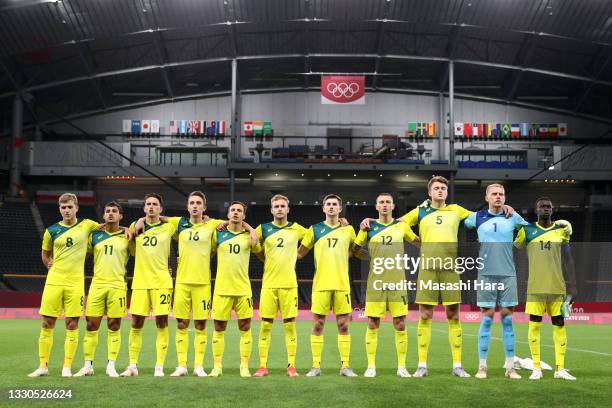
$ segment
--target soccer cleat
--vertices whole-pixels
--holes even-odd
[[[417,369],[413,375],[414,378],[422,378],[428,376],[428,371],[427,367],[417,367]]]
[[[487,377],[487,367],[482,365],[480,366],[479,367],[478,371],[475,375],[475,378],[480,379],[486,379]]]
[[[31,373],[27,376],[31,378],[39,377],[48,376],[49,372],[47,367],[40,367]]]
[[[305,376],[308,377],[316,377],[321,375],[321,370],[322,369],[313,367],[309,371]]]
[[[137,377],[138,375],[138,370],[136,366],[134,365],[135,366],[130,365],[125,369],[126,370],[119,375],[122,377]]]
[[[538,380],[542,379],[543,375],[542,371],[543,370],[534,368],[529,378],[531,380]]]
[[[74,377],[93,376],[94,375],[94,371],[93,367],[89,366],[83,366],[78,372],[74,374]]]
[[[256,377],[264,377],[269,375],[269,371],[268,370],[266,367],[260,367],[253,376]]]
[[[339,373],[341,376],[348,377],[358,377],[358,375],[349,367],[344,367],[346,368],[341,368]]]
[[[565,380],[574,381],[576,380],[576,377],[570,374],[568,370],[563,368],[555,372],[554,375],[555,380],[556,379],[561,379]]]
[[[505,378],[516,380],[522,378],[516,371],[514,368],[510,368],[505,371]]]
[[[170,377],[175,377],[186,376],[188,373],[188,371],[186,367],[182,367],[180,366],[176,368],[174,372],[170,374]]]
[[[406,378],[410,378],[411,376],[411,375],[406,368],[406,367],[403,366],[398,368],[396,373],[398,377]]]
[[[154,377],[163,377],[165,376],[164,371],[162,366],[157,366],[156,364],[154,371]]]
[[[463,368],[464,367],[456,367],[452,369],[452,374],[460,378],[469,378],[471,377],[469,373],[466,372]]]
[[[367,378],[372,378],[376,377],[376,368],[374,367],[368,367],[365,372],[363,376]]]
[[[218,367],[214,367],[210,373],[209,374],[210,377],[220,377],[222,374],[222,368]]]
[[[119,375],[116,370],[115,367],[107,367],[106,370],[106,375],[110,377],[115,378],[119,377]]]
[[[68,378],[73,376],[71,372],[71,371],[70,367],[63,367],[62,372],[62,377]]]
[[[249,367],[241,367],[240,370],[240,376],[244,378],[252,377],[251,376],[251,374],[248,368]]]
[[[202,366],[194,368],[193,374],[198,377],[207,377],[207,373],[204,370]]]
[[[290,366],[290,367],[287,368],[287,376],[292,377],[299,377],[299,375],[295,367]]]

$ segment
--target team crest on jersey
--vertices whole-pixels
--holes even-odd
[[[376,225],[373,229],[374,231],[378,230],[378,228]]]
[[[271,232],[272,230],[272,228],[268,228],[267,232]]]
[[[326,232],[325,231],[325,229],[323,229],[319,232],[322,233]]]

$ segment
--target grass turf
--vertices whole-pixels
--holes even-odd
[[[529,372],[521,371],[523,380],[513,381],[503,379],[503,351],[500,325],[495,324],[489,359],[489,379],[483,380],[454,378],[450,375],[451,360],[445,323],[434,323],[429,358],[429,377],[422,379],[403,379],[395,376],[396,358],[392,325],[383,322],[379,335],[377,362],[378,378],[371,379],[361,376],[367,365],[364,345],[365,323],[357,322],[351,324],[352,344],[351,365],[360,377],[351,379],[340,377],[335,323],[328,322],[325,329],[325,347],[323,357],[323,375],[318,378],[305,378],[304,374],[311,365],[309,337],[311,322],[298,322],[298,349],[297,364],[301,378],[286,378],[285,373],[286,362],[282,322],[275,322],[269,359],[270,376],[266,378],[239,378],[238,331],[234,321],[229,324],[226,339],[224,374],[221,378],[168,377],[176,363],[174,340],[175,321],[170,321],[170,341],[165,378],[154,378],[152,374],[155,360],[155,322],[146,321],[139,365],[140,377],[110,379],[104,375],[106,363],[106,328],[101,328],[95,363],[96,373],[94,377],[63,379],[60,375],[63,358],[64,322],[58,322],[51,356],[49,377],[30,379],[25,375],[37,367],[37,344],[40,322],[33,320],[1,320],[0,325],[0,386],[3,406],[15,406],[7,400],[7,388],[73,388],[73,403],[89,407],[208,405],[219,406],[242,405],[271,407],[278,406],[304,407],[321,406],[403,406],[415,404],[422,406],[543,406],[608,406],[612,398],[610,365],[612,361],[612,326],[594,325],[572,325],[568,327],[569,348],[566,358],[566,364],[579,379],[575,382],[554,380],[552,372],[546,371],[544,380],[534,382],[527,379]],[[474,374],[477,368],[477,323],[464,323],[463,362],[468,372]],[[554,365],[551,325],[545,325],[542,334],[542,360]],[[529,357],[526,324],[516,324],[517,356]],[[416,366],[416,324],[408,324],[409,348],[407,366],[412,373]],[[127,364],[129,321],[124,321],[122,326],[122,345],[116,369],[121,372]],[[257,352],[258,322],[254,322],[252,330],[254,343],[251,365],[252,373],[257,368],[258,358]],[[83,364],[82,340],[85,328],[81,321],[79,346],[73,367],[75,373]],[[212,327],[208,327],[209,339],[204,368],[209,371],[212,365],[211,346]],[[194,344],[190,343],[189,368],[191,374]],[[194,333],[190,329],[190,341]]]

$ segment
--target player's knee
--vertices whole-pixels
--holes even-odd
[[[204,320],[195,320],[194,322],[194,326],[196,330],[205,330],[206,326],[206,321]]]
[[[368,322],[368,328],[371,329],[375,329],[379,328],[380,324],[380,319],[378,319],[370,318]]]
[[[529,320],[532,322],[542,322],[542,316],[532,315],[530,315]]]
[[[431,320],[433,317],[433,310],[425,309],[421,310],[420,311],[420,319],[423,320]]]
[[[177,328],[181,330],[187,329],[189,325],[189,320],[181,319],[177,319]]]
[[[266,318],[262,318],[262,322],[263,321],[270,323],[273,323],[274,321],[274,319]]]
[[[166,316],[156,316],[156,326],[161,329],[166,328],[168,324],[168,317]]]
[[[398,331],[404,331],[405,329],[405,321],[402,317],[402,319],[394,318],[393,322],[395,330]]]
[[[108,319],[108,323],[107,326],[109,330],[114,331],[118,331],[120,328],[120,319]]]
[[[42,326],[42,328],[47,329],[53,329],[55,326],[56,320],[55,318],[47,317],[43,317]]]
[[[238,322],[239,330],[242,331],[246,331],[250,330],[251,323],[250,320],[244,319],[246,320],[239,320]]]
[[[459,318],[459,314],[458,310],[454,310],[447,309],[446,313],[447,319],[448,320],[458,320]]]
[[[553,316],[551,317],[551,321],[552,325],[560,327],[563,327],[564,325],[564,320],[563,316],[559,315],[557,316]]]
[[[283,323],[292,323],[296,321],[296,319],[294,318],[286,318],[288,319],[283,319]]]
[[[78,327],[78,318],[69,318],[71,319],[66,319],[66,329],[69,330],[76,330]]]
[[[87,321],[86,330],[89,331],[95,331],[99,329],[99,323],[98,325],[96,321],[89,320]],[[109,327],[110,325],[110,320],[109,322]]]

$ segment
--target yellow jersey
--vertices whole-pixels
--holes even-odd
[[[105,231],[95,231],[90,235],[89,246],[89,252],[93,253],[94,261],[94,276],[92,282],[91,287],[126,289],[126,265],[130,256],[134,254],[134,245],[133,241],[128,241],[122,229],[113,233]]]
[[[52,251],[53,263],[47,274],[46,283],[50,285],[65,286],[75,287],[84,285],[84,268],[85,258],[87,253],[89,234],[99,228],[99,223],[88,219],[77,219],[75,224],[69,226],[59,222],[47,228],[44,233],[42,245],[42,249],[46,251]]]
[[[298,223],[292,222],[288,222],[280,226],[272,222],[260,225],[255,229],[265,255],[263,279],[262,288],[294,288],[298,287],[295,267],[297,259],[298,245],[306,233],[306,229]]]
[[[192,224],[189,217],[169,217],[168,222],[174,225],[176,229],[174,238],[178,240],[178,252],[179,260],[176,278],[176,283],[190,284],[195,285],[210,285],[211,281],[210,261],[213,236],[217,227],[222,221],[220,220],[210,219],[206,222],[196,224]]]
[[[326,291],[331,290],[350,291],[349,267],[350,247],[356,238],[355,231],[351,225],[343,227],[339,224],[333,227],[329,225],[324,221],[310,227],[306,232],[302,241],[301,245],[309,249],[314,248],[315,273],[313,284],[313,291]]]
[[[145,222],[145,231],[135,238],[135,262],[134,275],[132,283],[132,289],[164,289],[173,288],[172,279],[168,267],[172,238],[176,231],[176,226],[168,222],[159,221],[157,224],[149,224]],[[132,223],[129,230],[133,232],[135,223]]]
[[[259,252],[261,249],[259,242],[253,249],[250,234],[244,230],[239,232],[233,232],[228,229],[224,231],[216,231],[213,235],[213,248],[217,253],[217,271],[214,292],[217,295],[230,296],[252,296],[251,286],[249,276],[249,264],[251,251],[255,253]]]
[[[529,267],[529,274],[527,290],[527,301],[539,301],[533,296],[542,295],[566,295],[566,289],[565,280],[563,276],[563,264],[561,252],[570,241],[570,235],[562,228],[554,224],[547,228],[542,227],[537,223],[533,224],[529,224],[520,229],[514,242],[517,247],[527,246],[527,251]]]

